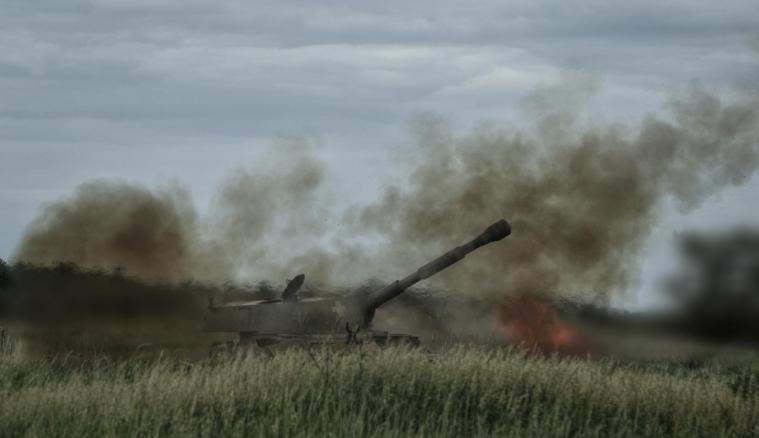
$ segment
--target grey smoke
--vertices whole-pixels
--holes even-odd
[[[594,81],[582,80],[567,85],[542,87],[525,100],[526,111],[535,123],[520,131],[485,125],[460,135],[434,117],[417,121],[413,131],[419,146],[406,180],[388,186],[382,199],[345,213],[340,238],[335,238],[333,202],[323,182],[328,168],[302,140],[280,145],[267,161],[232,174],[220,189],[210,213],[202,218],[190,207],[187,192],[176,188],[157,192],[105,181],[84,184],[75,196],[47,207],[29,228],[15,259],[38,263],[65,261],[85,265],[119,265],[139,276],[173,280],[188,276],[200,280],[248,279],[281,281],[303,271],[311,281],[339,286],[371,277],[389,280],[468,239],[498,217],[511,219],[515,233],[507,241],[486,249],[437,278],[431,284],[472,295],[496,299],[517,293],[561,294],[602,300],[634,281],[641,244],[655,222],[663,201],[673,199],[682,210],[691,209],[723,187],[745,183],[759,166],[759,126],[756,94],[728,100],[695,86],[670,100],[665,117],[649,117],[636,128],[617,124],[581,123],[573,104],[594,92]]]

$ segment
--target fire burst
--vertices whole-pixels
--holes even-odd
[[[555,352],[564,355],[586,355],[590,353],[587,343],[578,331],[560,318],[554,307],[547,301],[528,294],[523,294],[501,306],[499,315],[501,328],[510,341],[549,353]]]

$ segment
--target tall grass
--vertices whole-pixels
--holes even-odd
[[[270,356],[262,354],[240,354],[193,362],[173,358],[116,360],[101,358],[75,364],[63,358],[33,362],[3,361],[0,365],[0,434],[4,436],[67,437],[110,436],[328,436],[339,437],[380,436],[521,436],[676,437],[759,436],[759,368],[752,366],[736,369],[716,364],[695,369],[669,362],[642,364],[538,357],[519,350],[459,347],[439,356],[402,348],[366,349],[343,353],[326,350],[290,350]]]

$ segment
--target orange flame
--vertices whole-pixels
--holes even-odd
[[[499,315],[501,329],[510,341],[531,347],[535,347],[544,352],[556,352],[562,355],[585,355],[590,352],[586,342],[578,331],[561,319],[553,306],[547,301],[531,295],[524,294],[501,306]]]

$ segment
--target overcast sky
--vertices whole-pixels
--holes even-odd
[[[0,254],[3,259],[11,257],[27,223],[38,213],[40,205],[71,193],[79,183],[98,177],[116,177],[154,187],[176,179],[189,188],[201,212],[225,174],[236,167],[250,163],[278,137],[302,134],[314,139],[333,172],[332,183],[345,202],[369,201],[377,195],[383,181],[393,175],[393,160],[413,141],[407,133],[410,119],[420,112],[436,112],[461,129],[483,120],[517,124],[519,101],[539,84],[555,82],[565,71],[580,72],[596,79],[601,89],[592,103],[600,117],[629,123],[660,110],[668,95],[696,79],[708,87],[729,93],[733,84],[751,81],[759,70],[756,52],[759,24],[756,1],[507,1],[458,2],[439,0],[363,2],[347,1],[104,1],[0,0]],[[651,285],[673,232],[685,228],[706,228],[743,222],[759,223],[750,205],[759,199],[759,179],[755,178],[745,187],[725,191],[722,196],[685,217],[672,213],[664,216],[644,262],[645,289]]]

